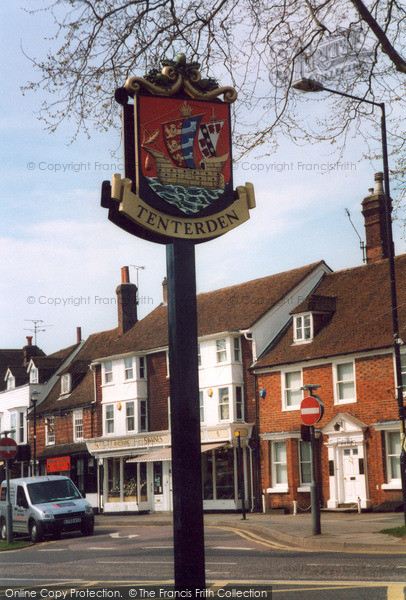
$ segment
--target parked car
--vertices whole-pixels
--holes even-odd
[[[38,477],[17,478],[10,480],[10,499],[12,510],[13,533],[28,534],[34,543],[41,541],[45,535],[51,535],[58,539],[64,531],[81,531],[83,535],[92,535],[94,530],[94,515],[92,506],[82,496],[74,484],[67,476],[42,476]],[[0,492],[0,536],[2,540],[7,539],[6,510],[7,488],[6,481],[2,481]]]

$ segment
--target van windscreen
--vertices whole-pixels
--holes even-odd
[[[30,496],[31,502],[33,505],[37,504],[60,501],[64,500],[79,499],[82,497],[72,482],[68,479],[64,480],[44,481],[36,483],[31,483],[27,485],[28,492]]]

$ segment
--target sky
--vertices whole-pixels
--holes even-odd
[[[20,9],[30,3],[18,0],[1,5],[1,78],[3,83],[0,123],[2,137],[0,171],[2,195],[0,227],[0,312],[0,348],[21,348],[38,320],[37,344],[48,354],[76,342],[76,327],[80,326],[84,338],[92,333],[117,327],[116,288],[120,281],[120,268],[129,264],[131,281],[139,284],[139,318],[143,317],[162,302],[162,281],[166,274],[165,247],[133,237],[108,221],[106,210],[100,207],[100,189],[103,181],[122,171],[120,158],[111,159],[110,149],[119,146],[119,132],[96,133],[89,139],[82,135],[71,145],[69,123],[65,124],[53,134],[47,133],[38,119],[38,112],[45,93],[30,93],[23,96],[20,87],[37,76],[21,49],[37,55],[48,46],[44,37],[53,31],[52,20],[44,13],[31,16]],[[204,292],[280,272],[324,259],[334,271],[362,265],[362,257],[357,236],[346,214],[347,208],[360,235],[365,238],[360,203],[374,184],[374,173],[383,169],[380,160],[373,164],[361,158],[363,153],[362,138],[353,138],[338,164],[331,158],[329,145],[298,147],[288,140],[281,139],[277,153],[265,158],[249,156],[236,163],[234,169],[234,187],[249,181],[254,184],[257,204],[248,222],[221,237],[196,246],[197,291]],[[406,252],[406,245],[400,223],[394,222],[394,237],[397,254]],[[303,110],[311,111],[312,103],[307,102]],[[315,103],[313,110],[320,110],[320,103]]]

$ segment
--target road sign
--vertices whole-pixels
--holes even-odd
[[[308,396],[302,400],[300,408],[302,422],[308,426],[312,426],[316,424],[322,418],[324,410],[323,404],[319,397],[315,396]]]
[[[0,441],[0,458],[5,459],[10,459],[14,458],[17,452],[18,448],[17,443],[11,438],[2,438]]]

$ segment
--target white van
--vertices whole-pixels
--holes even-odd
[[[37,477],[10,479],[10,499],[12,510],[13,532],[22,534],[28,533],[34,543],[42,540],[45,535],[52,535],[57,538],[61,537],[62,532],[78,530],[84,535],[92,535],[94,530],[94,515],[92,506],[83,498],[74,484],[67,476],[41,476]],[[6,481],[2,481],[0,492],[0,536],[2,540],[7,540],[6,512],[7,488]]]

